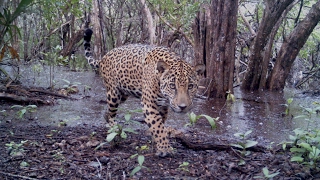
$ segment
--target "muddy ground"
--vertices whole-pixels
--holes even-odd
[[[183,131],[177,130],[173,132],[170,141],[175,151],[174,156],[162,158],[155,156],[155,149],[151,137],[146,130],[146,125],[142,128],[136,130],[137,134],[129,133],[126,139],[118,139],[116,143],[106,143],[108,127],[102,126],[91,126],[84,124],[72,127],[61,122],[59,126],[44,126],[37,124],[41,119],[26,118],[22,119],[16,118],[2,118],[0,125],[0,179],[99,179],[184,179],[188,180],[197,179],[268,179],[262,172],[263,167],[268,167],[269,174],[278,173],[273,179],[320,179],[320,172],[313,172],[301,165],[290,161],[291,154],[287,151],[282,151],[281,147],[275,144],[271,147],[259,143],[249,150],[252,154],[244,156],[239,150],[229,144],[238,142],[222,136],[214,137],[191,127],[186,127]],[[53,94],[46,94],[35,91],[30,95],[37,99],[41,99],[45,102],[52,100],[51,104],[38,106],[59,106],[56,100],[65,97],[58,97]],[[145,158],[140,170],[133,175],[129,175],[139,165],[136,154],[141,155]],[[9,107],[17,103],[3,98],[0,102],[2,107]],[[70,98],[69,101],[77,101]],[[8,113],[12,113],[8,108]]]

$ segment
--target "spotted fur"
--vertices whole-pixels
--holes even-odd
[[[150,131],[156,143],[157,149],[157,155],[161,156],[165,156],[172,151],[164,124],[167,118],[168,110],[169,106],[174,112],[185,112],[192,106],[192,100],[196,93],[198,86],[199,76],[203,73],[205,69],[204,65],[200,65],[193,67],[172,52],[167,49],[168,48],[137,44],[124,46],[116,48],[107,53],[101,60],[97,61],[93,59],[90,47],[90,41],[93,30],[87,29],[84,36],[85,44],[85,55],[90,65],[94,68],[98,68],[106,87],[108,108],[105,118],[111,126],[115,124],[114,119],[116,115],[118,105],[123,102],[131,95],[142,99],[143,111],[145,117],[145,121],[148,125]]]

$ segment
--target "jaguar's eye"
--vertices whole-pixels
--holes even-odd
[[[189,84],[188,87],[189,90],[194,88],[194,85],[193,84]]]
[[[169,86],[171,89],[175,89],[175,87],[176,87],[174,83],[170,83]]]

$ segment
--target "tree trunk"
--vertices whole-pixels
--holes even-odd
[[[156,27],[154,26],[153,19],[151,12],[147,5],[145,0],[140,0],[140,1],[142,4],[144,11],[144,12],[146,16],[148,28],[150,44],[152,45],[155,44],[156,40],[156,36],[155,33]]]
[[[216,0],[211,2],[209,8],[204,8],[204,11],[199,12],[193,27],[195,43],[195,56],[197,63],[205,62],[206,66],[206,76],[210,83],[208,83],[208,96],[212,97],[225,98],[227,92],[233,93],[233,74],[235,59],[235,45],[237,21],[238,0]]]
[[[215,96],[221,98],[225,97],[227,91],[233,94],[233,74],[235,59],[235,45],[237,22],[238,0],[222,0],[218,1],[212,1],[212,13],[211,17],[213,18],[212,28],[213,32],[213,49],[210,54],[211,58],[207,65],[207,73],[208,77],[213,78],[216,85],[212,87],[213,92],[217,92]]]
[[[283,90],[284,86],[285,86],[285,82],[288,76],[293,63],[300,50],[303,46],[307,40],[309,36],[320,20],[320,0],[315,4],[314,4],[307,15],[294,29],[286,39],[286,40],[282,45],[280,50],[274,67],[268,85],[270,90],[276,91]]]
[[[246,90],[250,90],[250,91],[259,89],[260,81],[262,77],[262,73],[263,69],[268,68],[268,62],[263,62],[263,54],[273,28],[283,13],[286,9],[294,0],[287,0],[279,1],[269,0],[265,0],[265,7],[262,19],[258,30],[257,35],[254,40],[253,45],[251,48],[251,54],[249,58],[248,68],[242,83],[242,89]],[[269,61],[269,59],[264,59],[265,61]]]
[[[103,55],[102,45],[101,28],[99,13],[99,4],[101,3],[97,2],[101,0],[93,0],[93,5],[92,20],[93,29],[94,37],[94,42],[93,46],[94,54],[95,59],[101,59],[104,54]]]

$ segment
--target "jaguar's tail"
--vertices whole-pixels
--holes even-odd
[[[90,28],[87,28],[84,32],[84,44],[85,52],[85,56],[88,62],[88,64],[90,64],[92,68],[96,70],[97,68],[98,70],[99,66],[98,61],[94,59],[92,53],[90,45],[90,43],[93,32]]]

